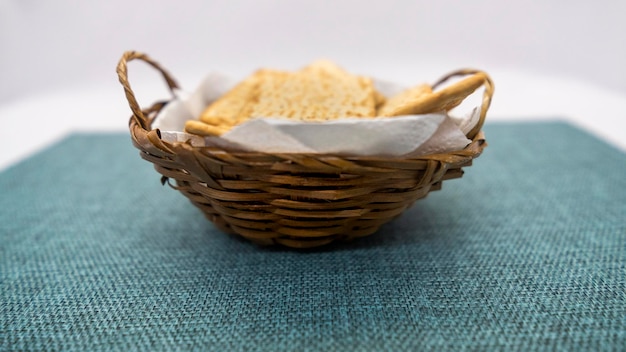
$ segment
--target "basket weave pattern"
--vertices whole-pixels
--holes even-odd
[[[423,198],[431,191],[440,189],[442,181],[463,176],[462,167],[470,166],[473,159],[479,156],[486,144],[483,134],[480,130],[493,90],[491,85],[486,87],[483,102],[483,113],[478,127],[467,135],[473,140],[465,149],[449,153],[432,155],[415,158],[352,157],[310,154],[270,154],[255,152],[233,152],[213,147],[195,147],[187,143],[170,143],[161,139],[159,130],[151,129],[151,122],[166,103],[158,103],[145,110],[140,109],[128,82],[126,63],[131,60],[139,59],[151,65],[161,72],[172,92],[178,85],[159,65],[144,54],[127,51],[118,65],[118,73],[133,113],[128,126],[134,146],[139,149],[142,158],[154,164],[155,170],[162,175],[162,182],[169,184],[184,195],[203,212],[208,219],[225,232],[234,233],[260,244],[278,244],[299,248],[321,246],[337,240],[347,240],[373,234],[380,226],[398,216],[417,200]]]

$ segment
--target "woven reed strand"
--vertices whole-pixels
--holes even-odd
[[[348,240],[373,234],[382,225],[398,216],[417,200],[423,198],[431,191],[440,189],[442,181],[463,176],[462,167],[470,166],[473,159],[479,156],[486,145],[482,132],[477,132],[472,141],[465,149],[450,153],[431,155],[410,159],[392,159],[380,157],[344,157],[333,155],[299,154],[269,154],[253,152],[232,152],[212,147],[194,147],[187,143],[171,143],[161,140],[159,131],[150,129],[152,121],[166,103],[158,103],[147,109],[139,109],[127,79],[125,62],[137,58],[144,60],[144,55],[129,51],[120,62],[118,72],[133,112],[128,126],[134,146],[138,148],[142,158],[154,164],[156,171],[162,175],[162,182],[178,190],[203,212],[208,219],[225,232],[234,233],[260,244],[277,244],[298,248],[318,247],[339,240]],[[149,63],[161,71],[172,91],[176,86],[175,81],[151,59]]]

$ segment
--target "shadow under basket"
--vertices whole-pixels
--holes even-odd
[[[481,128],[493,94],[493,85],[490,79],[486,79],[480,119],[476,127],[466,135],[472,142],[462,150],[413,158],[390,158],[363,156],[350,157],[333,155],[303,154],[271,154],[256,152],[234,152],[214,147],[197,147],[181,142],[172,143],[162,140],[159,131],[151,128],[152,121],[167,102],[161,102],[143,110],[139,107],[127,78],[127,62],[136,59],[146,62],[161,73],[172,93],[178,87],[167,71],[145,54],[132,51],[125,53],[119,63],[117,71],[133,114],[130,119],[129,128],[134,146],[139,149],[142,158],[154,164],[156,171],[162,175],[161,181],[179,191],[203,212],[208,219],[224,232],[236,234],[257,243],[267,245],[277,244],[297,248],[307,248],[325,245],[335,241],[344,241],[373,234],[384,224],[398,216],[417,200],[425,197],[430,191],[439,190],[443,181],[462,177],[462,168],[470,166],[487,145]],[[435,84],[433,89],[450,77],[477,72],[470,69],[451,73]]]

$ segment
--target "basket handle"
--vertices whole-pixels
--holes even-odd
[[[150,123],[149,120],[143,112],[138,103],[129,82],[127,72],[127,63],[133,60],[138,59],[147,63],[160,72],[165,80],[170,91],[175,98],[176,95],[174,90],[180,88],[176,82],[166,70],[161,67],[158,63],[145,54],[135,51],[126,51],[122,56],[118,64],[116,69],[120,83],[122,84],[128,102],[134,118],[138,125],[147,130]]]
[[[432,86],[433,90],[451,78],[461,76],[479,74],[484,75],[484,83],[483,81],[484,90],[479,120],[473,128],[466,135],[467,138],[473,140],[476,135],[480,132],[484,123],[487,112],[490,106],[492,97],[494,92],[494,85],[492,80],[488,74],[482,71],[473,69],[459,69],[461,70],[454,71],[441,78]]]

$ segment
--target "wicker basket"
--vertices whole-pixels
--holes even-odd
[[[481,128],[493,94],[493,84],[488,78],[485,83],[480,121],[466,136],[473,141],[464,149],[448,153],[431,155],[408,159],[360,156],[344,157],[333,155],[299,154],[270,154],[255,152],[233,152],[213,147],[194,147],[187,143],[170,143],[161,139],[159,130],[151,128],[152,120],[168,102],[159,102],[144,110],[140,108],[128,81],[127,63],[138,58],[160,71],[173,95],[177,84],[161,66],[144,54],[131,51],[124,53],[117,67],[117,72],[133,114],[130,119],[129,128],[134,146],[139,149],[142,158],[153,163],[155,168],[162,176],[161,181],[178,190],[202,211],[208,219],[225,232],[237,234],[259,244],[278,244],[291,247],[302,248],[321,246],[338,240],[348,240],[373,234],[381,226],[399,215],[417,200],[424,197],[431,191],[440,189],[442,181],[462,177],[462,168],[471,165],[473,159],[479,156],[486,144]],[[477,72],[468,69],[451,73],[435,84],[433,88],[451,77]]]

